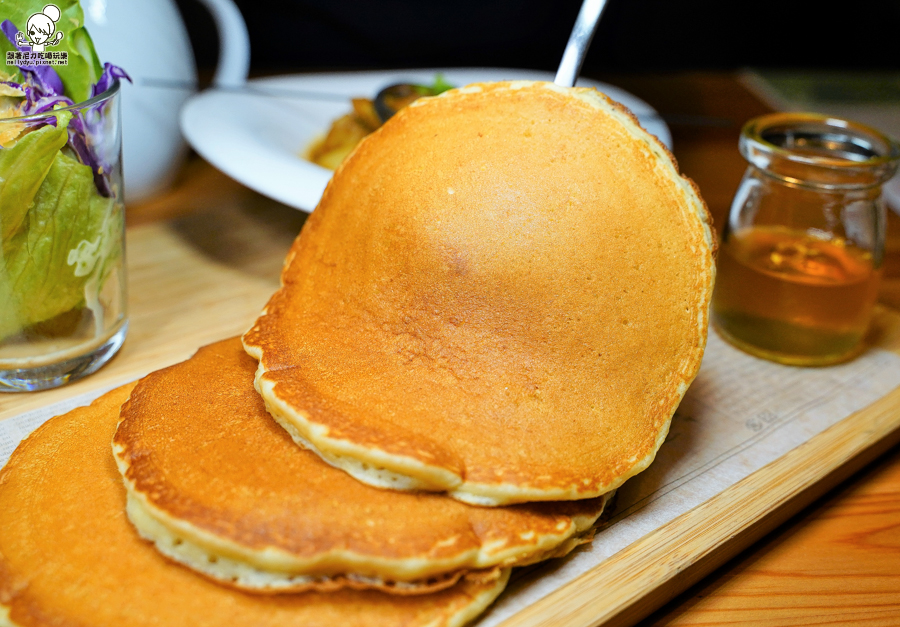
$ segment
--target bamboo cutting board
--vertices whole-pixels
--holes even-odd
[[[900,388],[871,404],[699,506],[643,537],[580,577],[504,621],[505,626],[632,624],[701,577],[851,472],[900,439]],[[284,255],[302,224],[304,215],[281,206],[242,206],[238,203],[174,220],[129,229],[128,242],[131,331],[121,353],[99,373],[66,388],[33,394],[0,396],[0,420],[96,389],[131,380],[150,371],[183,360],[204,344],[246,331],[278,284],[278,275]],[[878,314],[872,341],[877,346],[900,353],[900,316],[884,308]]]

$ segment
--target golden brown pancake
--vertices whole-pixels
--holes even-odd
[[[252,595],[221,586],[168,561],[136,534],[124,515],[126,494],[109,446],[118,418],[119,405],[128,397],[131,385],[106,394],[93,404],[49,421],[19,446],[0,475],[0,625],[23,627],[131,627],[154,626],[227,627],[330,626],[462,625],[480,613],[503,590],[509,570],[498,570],[491,579],[466,579],[446,590],[429,595],[395,596],[373,591],[344,591],[271,596]]]
[[[371,487],[326,464],[314,453],[298,448],[287,433],[272,420],[253,384],[256,361],[245,353],[238,337],[202,348],[192,359],[151,374],[140,381],[123,407],[113,446],[129,494],[128,515],[143,537],[153,541],[162,553],[204,574],[244,589],[278,593],[310,588],[377,587],[396,593],[419,594],[451,586],[468,570],[525,564],[566,553],[583,541],[602,512],[604,499],[491,508],[474,507],[434,493],[413,494]]]
[[[673,413],[699,368],[705,345],[714,270],[714,242],[705,205],[689,180],[679,175],[674,159],[627,111],[592,89],[568,89],[545,83],[516,82],[474,85],[415,102],[362,142],[338,170],[287,257],[281,286],[243,341],[247,352],[259,360],[256,383],[272,414],[301,443],[359,479],[375,485],[443,491],[460,500],[488,505],[529,501],[589,498],[604,494],[649,465],[666,434]]]

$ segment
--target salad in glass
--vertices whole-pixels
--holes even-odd
[[[0,51],[6,62],[0,69],[0,390],[30,390],[52,387],[96,370],[118,350],[126,333],[124,257],[124,213],[122,185],[120,116],[118,106],[119,79],[128,78],[123,70],[111,64],[101,65],[84,25],[82,10],[77,0],[58,0],[52,5],[21,0],[0,0]],[[45,31],[58,27],[56,34],[33,29],[37,21]]]

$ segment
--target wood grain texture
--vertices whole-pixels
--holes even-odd
[[[643,624],[656,627],[682,627],[706,625],[792,626],[797,625],[897,625],[900,621],[900,511],[900,452],[894,450],[875,466],[781,529],[763,543],[711,577]]]

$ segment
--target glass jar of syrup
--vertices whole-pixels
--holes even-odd
[[[781,363],[806,366],[826,365],[848,360],[860,352],[877,297],[884,247],[886,216],[880,186],[895,174],[900,158],[900,145],[872,128],[846,120],[806,113],[777,113],[750,120],[743,128],[738,147],[749,164],[733,202],[720,246],[712,319],[717,330],[726,340],[749,353]]]

